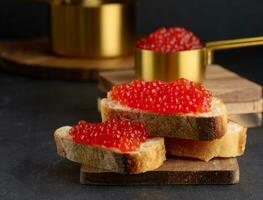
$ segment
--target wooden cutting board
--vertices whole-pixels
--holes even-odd
[[[239,182],[239,168],[238,163],[236,158],[219,159],[214,159],[208,162],[201,161],[188,159],[181,159],[177,158],[167,160],[161,167],[153,171],[147,172],[142,174],[132,175],[123,175],[102,170],[92,168],[82,165],[80,172],[80,181],[82,184],[101,185],[143,185],[186,184],[235,184]]]
[[[82,80],[97,79],[99,71],[116,70],[121,70],[132,69],[134,65],[133,56],[122,57],[109,59],[94,59],[80,58],[62,57],[54,55],[50,50],[48,38],[44,38],[40,39],[34,39],[18,41],[0,41],[0,69],[10,72],[19,74],[28,75],[45,78],[66,79]]]
[[[206,79],[204,82],[205,87],[213,91],[213,94],[217,97],[223,99],[226,105],[229,116],[229,118],[244,125],[244,126],[249,127],[260,126],[262,122],[263,101],[262,98],[262,87],[259,85],[242,77],[237,74],[226,69],[221,66],[217,65],[212,65],[207,67]],[[108,90],[110,90],[113,85],[122,83],[126,83],[131,81],[136,78],[134,70],[128,70],[126,71],[104,72],[99,73],[99,84],[98,86],[101,98],[105,97]]]

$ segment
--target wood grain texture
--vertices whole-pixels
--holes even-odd
[[[229,114],[230,113],[232,113],[246,110],[242,107],[242,103],[234,103],[229,105],[230,104],[226,104],[226,107],[228,111],[229,109],[228,114],[228,119],[240,124],[245,127],[248,128],[256,127],[261,126],[262,122],[262,112],[252,113]],[[101,111],[101,107],[100,104],[101,98],[99,97],[97,100],[97,108],[99,112]],[[231,105],[237,106],[241,108],[241,110],[238,110],[232,109]],[[100,96],[104,96],[105,96],[103,92],[102,92],[99,87],[99,92]],[[252,102],[247,102],[250,103]],[[261,99],[260,101],[262,101]]]
[[[263,99],[261,99],[257,100],[248,102],[238,102],[228,103],[224,101],[227,111],[227,112],[229,115],[233,115],[248,114],[248,113],[251,114],[256,113],[254,114],[261,113],[263,110]],[[102,96],[102,98],[106,96],[107,92],[105,92],[100,86],[98,87],[99,95],[101,98]],[[99,97],[98,102],[98,108],[100,103],[100,99]]]
[[[262,99],[262,87],[259,85],[240,76],[235,73],[228,70],[218,65],[211,65],[207,67],[206,78],[204,82],[205,87],[213,91],[213,94],[217,97],[223,99],[224,102],[227,103],[248,102],[255,101]],[[100,73],[99,78],[99,88],[105,92],[107,92],[113,85],[121,83],[125,83],[129,82],[135,78],[135,73],[132,69],[128,71],[104,72]],[[261,105],[261,112],[262,110],[262,103]]]
[[[62,57],[54,55],[50,50],[49,41],[46,37],[41,39],[34,39],[23,41],[5,41],[0,42],[0,69],[10,72],[46,78],[73,79],[82,80],[93,79],[97,79],[99,71],[132,69],[134,65],[132,56],[108,59],[86,59],[80,58]]]
[[[258,127],[262,125],[262,113],[249,113],[247,114],[242,114],[232,115],[228,115],[228,119],[240,124],[245,127],[247,128]]]
[[[236,158],[222,159],[214,159],[208,162],[201,161],[189,159],[183,159],[177,158],[167,160],[161,167],[153,171],[141,174],[135,175],[122,175],[114,173],[108,171],[100,170],[82,165],[80,172],[80,181],[82,184],[101,185],[144,185],[185,184],[235,184],[239,182],[239,168],[238,163]]]
[[[244,102],[237,102],[225,103],[227,111],[229,115],[240,114],[244,114],[251,113],[249,114],[256,113],[261,113],[263,110],[263,99],[261,99],[257,100]]]
[[[206,79],[203,84],[209,89],[212,90],[214,95],[219,98],[223,100],[226,106],[228,114],[230,119],[241,124],[246,127],[253,127],[260,126],[262,123],[263,101],[262,98],[262,86],[259,85],[242,77],[237,74],[226,69],[221,66],[217,65],[211,65],[207,67]],[[98,89],[100,97],[105,97],[107,93],[113,85],[121,83],[125,83],[129,82],[135,78],[135,74],[134,70],[125,70],[127,71],[104,72],[99,73],[99,82]]]

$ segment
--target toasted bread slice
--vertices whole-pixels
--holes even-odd
[[[207,161],[215,157],[234,157],[242,155],[244,153],[246,141],[246,133],[247,129],[234,122],[228,122],[228,130],[226,134],[222,138],[211,141],[205,141],[189,140],[173,138],[166,138],[165,141],[167,155],[178,156],[188,157],[195,158],[202,160]]]
[[[131,152],[123,153],[116,149],[112,149],[76,143],[72,139],[70,133],[69,135],[70,126],[66,126],[56,130],[54,134],[55,141],[57,146],[57,154],[72,161],[93,167],[111,171],[119,173],[128,174],[137,174],[156,169],[162,165],[166,158],[165,156],[166,152],[165,153],[164,138],[151,138],[146,140],[146,142],[142,143],[139,149],[135,151]]]
[[[215,139],[220,138],[224,135],[227,129],[227,114],[225,106],[221,100],[214,98],[213,97],[211,111],[206,113],[192,114],[193,113],[185,114],[160,114],[144,111],[138,109],[134,109],[126,106],[120,105],[114,101],[109,98],[105,98],[101,100],[101,108],[102,120],[104,121],[110,118],[116,118],[127,119],[144,123],[147,129],[150,136],[166,137],[181,138],[185,139],[202,140],[211,140]]]

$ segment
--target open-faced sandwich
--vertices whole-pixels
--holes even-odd
[[[179,80],[169,82],[155,81],[148,82],[136,80],[129,84],[125,84],[115,85],[109,93],[107,98],[101,100],[101,105],[102,119],[105,120],[112,118],[126,119],[143,123],[151,136],[165,137],[166,150],[168,155],[188,157],[196,158],[207,161],[215,157],[234,157],[243,154],[245,148],[246,138],[246,129],[239,125],[233,122],[227,122],[227,114],[225,106],[221,100],[214,97],[210,91],[206,89],[200,84],[194,83],[185,79],[177,79]]]
[[[177,138],[201,140],[211,140],[220,138],[227,132],[227,114],[225,106],[222,101],[212,96],[211,92],[203,87],[201,84],[194,83],[185,79],[180,79],[171,82],[151,81],[153,82],[138,81],[136,80],[129,84],[114,85],[107,98],[101,100],[101,105],[102,119],[106,120],[110,118],[116,118],[127,119],[144,123],[151,136],[173,137]]]
[[[219,99],[215,98],[209,90],[205,89],[203,85],[195,83],[185,79],[179,79],[171,82],[153,81],[148,82],[136,80],[128,84],[115,85],[108,94],[107,98],[101,100],[101,111],[103,123],[89,123],[81,120],[77,125],[63,127],[55,131],[55,138],[58,154],[71,160],[91,167],[119,173],[137,174],[153,170],[161,166],[166,158],[166,151],[168,156],[188,157],[201,160],[208,161],[215,157],[235,157],[243,154],[246,142],[246,129],[239,125],[233,122],[227,122],[227,113],[223,102]]]
[[[111,119],[102,123],[90,123],[83,121],[81,121],[73,127],[67,126],[57,129],[54,135],[57,146],[57,151],[59,155],[65,157],[70,160],[76,162],[97,168],[111,171],[119,173],[137,174],[156,169],[162,165],[166,158],[165,153],[164,139],[160,137],[149,138],[145,128],[143,124],[138,122],[132,122],[125,120]]]

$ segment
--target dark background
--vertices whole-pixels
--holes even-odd
[[[215,199],[226,200],[246,199],[259,200],[263,199],[262,194],[263,177],[262,168],[263,164],[262,159],[263,152],[262,145],[262,128],[249,129],[246,154],[238,159],[241,171],[239,184],[231,186],[160,186],[130,187],[109,187],[83,186],[79,184],[79,165],[58,157],[55,153],[55,146],[52,136],[53,131],[58,127],[68,124],[72,124],[81,119],[86,119],[97,122],[100,118],[96,108],[97,92],[97,82],[76,82],[53,80],[46,80],[26,77],[4,73],[0,71],[0,199],[64,199],[99,199],[103,200],[112,199],[146,199],[207,199],[211,200]],[[204,42],[216,40],[257,36],[263,36],[263,1],[256,0],[146,0],[139,1],[138,24],[139,34],[145,34],[160,26],[171,26],[178,25],[185,26],[201,37]],[[24,0],[0,0],[0,39],[20,39],[34,37],[45,36],[49,35],[49,10],[48,5],[35,3]],[[250,79],[263,84],[262,75],[263,71],[262,46],[237,50],[217,52],[215,62],[223,65]]]
[[[262,24],[263,14],[262,10],[263,6],[263,1],[257,0],[222,0],[218,1],[204,0],[138,0],[138,29],[140,34],[145,34],[161,26],[185,26],[201,37],[205,42],[209,41],[242,37],[263,36],[263,26]],[[49,31],[49,6],[44,3],[36,3],[32,0],[0,0],[0,38],[20,38],[27,37],[48,35]]]
[[[161,26],[184,26],[196,33],[204,42],[227,39],[248,37],[263,36],[263,26],[262,24],[263,14],[262,10],[263,6],[263,1],[257,0],[220,0],[215,1],[207,0],[140,0],[138,3],[138,12],[137,16],[138,26],[138,35],[146,34]],[[49,35],[49,6],[44,3],[38,3],[28,0],[0,0],[0,39],[26,38],[30,37],[45,36]],[[251,47],[249,48],[239,49],[217,52],[215,58],[215,63],[221,64],[234,71],[242,75],[259,83],[263,84],[262,75],[263,62],[262,57],[263,47]]]

